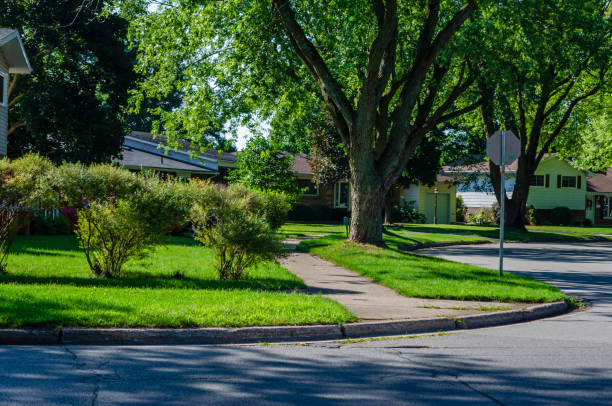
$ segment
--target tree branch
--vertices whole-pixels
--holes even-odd
[[[340,128],[349,128],[355,120],[355,112],[339,83],[335,80],[326,64],[312,43],[307,38],[302,28],[296,20],[288,0],[274,0],[274,4],[291,42],[298,55],[303,62],[321,90],[324,99],[331,113],[335,123],[339,124],[343,119],[344,123]],[[347,134],[342,134],[344,142],[348,144],[350,140],[345,138]]]
[[[477,109],[478,108],[482,105],[482,99],[479,99],[478,101],[454,112],[444,115],[441,116],[438,121],[438,124],[443,122],[448,121],[463,115]]]
[[[16,74],[14,74],[9,86],[8,91],[8,98],[10,101],[11,97],[11,96],[15,89],[20,75]]]
[[[429,6],[436,8],[432,10],[428,9],[427,20],[419,38],[419,46],[415,63],[408,74],[403,87],[398,105],[392,114],[392,120],[394,124],[391,136],[390,144],[397,144],[402,137],[408,130],[407,126],[400,124],[408,122],[408,118],[413,109],[427,74],[436,57],[448,42],[452,36],[460,27],[474,10],[477,6],[474,0],[468,0],[446,25],[438,34],[430,44],[426,42],[431,36],[430,29],[431,25],[438,22],[438,17],[439,1],[430,1]]]
[[[566,88],[564,92],[558,97],[555,103],[547,109],[544,113],[544,117],[546,118],[562,104],[565,99],[569,94],[575,83],[575,81],[572,81]]]
[[[25,122],[23,121],[19,121],[11,126],[8,130],[7,132],[7,136],[9,136],[15,131],[20,128],[25,126]]]
[[[571,101],[563,116],[543,146],[538,155],[536,159],[536,164],[540,162],[543,157],[545,153],[547,153],[552,143],[560,133],[562,131],[570,117],[573,110],[579,103],[587,98],[592,96],[598,92],[602,85],[604,76],[603,69],[600,78],[600,82],[589,91],[577,97]]]

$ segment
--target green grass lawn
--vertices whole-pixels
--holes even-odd
[[[386,234],[384,238],[388,248],[380,248],[346,242],[342,236],[335,235],[302,241],[299,246],[300,250],[313,254],[359,273],[406,296],[413,297],[436,298],[468,300],[495,300],[509,302],[547,302],[560,300],[566,297],[559,289],[551,285],[507,272],[501,279],[496,271],[452,262],[402,251],[397,248],[402,236]]]
[[[211,250],[201,247],[191,239],[174,237],[167,245],[157,247],[148,257],[131,261],[125,267],[121,279],[92,278],[83,255],[74,236],[18,237],[9,258],[8,272],[0,275],[0,327],[30,326],[93,326],[116,327],[138,326],[157,327],[228,326],[341,323],[357,319],[336,302],[320,296],[299,293],[305,287],[301,280],[277,264],[268,262],[247,270],[248,279],[241,281],[222,281],[217,279]]]
[[[533,231],[545,231],[563,233],[574,233],[596,235],[607,235],[612,236],[612,227],[596,226],[587,226],[589,227],[581,226],[527,226],[527,229]]]
[[[395,249],[405,249],[415,245],[442,242],[467,242],[486,241],[486,239],[478,236],[459,234],[437,233],[406,230],[402,227],[386,227],[385,236],[385,240],[388,246]],[[311,224],[301,223],[286,223],[280,230],[281,234],[286,237],[297,237],[313,235],[330,235],[341,239],[346,237],[346,229],[343,225],[329,224],[319,224],[315,223]]]
[[[414,224],[405,223],[394,226],[386,226],[386,231],[392,234],[402,234],[405,246],[417,244],[436,242],[460,242],[499,238],[499,227],[494,225],[485,226],[481,225],[429,224]],[[612,227],[568,227],[546,226],[528,226],[528,232],[524,233],[513,230],[505,229],[505,238],[510,241],[612,241]],[[346,230],[344,226],[339,224],[315,223],[302,223],[292,222],[284,225],[281,229],[281,233],[287,237],[296,237],[310,235],[325,235],[346,236]]]
[[[452,262],[412,253],[404,251],[411,245],[434,242],[453,242],[476,241],[493,237],[499,232],[496,226],[483,226],[405,224],[397,227],[387,227],[383,237],[387,247],[380,248],[349,243],[345,241],[345,229],[343,225],[322,224],[288,223],[282,227],[281,232],[288,237],[312,235],[327,235],[324,237],[302,241],[299,246],[300,250],[313,254],[359,273],[406,296],[413,297],[438,298],[469,300],[495,300],[511,302],[547,302],[564,299],[566,296],[557,288],[551,285],[507,272],[502,279],[496,271]],[[537,232],[529,232],[530,239],[545,239]],[[518,239],[527,239],[520,235],[512,235]]]
[[[608,228],[586,227],[566,227],[528,226],[528,232],[520,232],[513,230],[506,229],[504,234],[506,239],[512,241],[612,241],[612,233],[606,232],[612,230]],[[403,224],[397,227],[391,227],[391,229],[402,229],[406,231],[432,233],[441,233],[471,235],[475,235],[488,238],[499,238],[499,226],[439,224]]]

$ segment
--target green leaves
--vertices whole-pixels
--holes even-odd
[[[11,78],[13,85],[10,95],[9,122],[9,156],[18,156],[30,151],[35,151],[48,157],[55,162],[69,161],[92,162],[108,161],[119,153],[124,136],[128,91],[136,77],[132,71],[134,56],[127,48],[126,39],[128,22],[111,12],[104,15],[103,9],[110,1],[93,2],[78,0],[68,0],[59,2],[35,1],[3,1],[4,10],[0,17],[0,26],[18,29],[22,37],[26,53],[32,66],[32,73],[28,75],[16,75]]]
[[[272,144],[270,140],[260,135],[251,138],[247,144],[246,148],[237,156],[236,167],[230,174],[229,178],[231,182],[239,182],[251,188],[266,191],[273,191],[285,193],[291,197],[293,201],[298,201],[302,191],[297,187],[297,179],[295,174],[292,170],[294,164],[293,159],[293,155],[284,153],[275,148]]]

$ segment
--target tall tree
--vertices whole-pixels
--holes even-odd
[[[480,47],[474,47],[473,61],[478,73],[477,83],[482,103],[480,110],[486,136],[490,137],[500,127],[513,131],[520,139],[522,148],[512,198],[506,200],[506,215],[505,222],[508,226],[523,230],[531,176],[544,156],[551,151],[559,139],[575,135],[571,124],[578,117],[576,108],[601,90],[610,79],[612,59],[612,21],[610,17],[610,2],[606,0],[511,0],[500,2],[495,16],[482,19],[485,23],[470,34],[483,40]],[[498,200],[501,198],[499,166],[490,163],[490,175]]]
[[[555,149],[562,158],[572,162],[573,166],[579,169],[596,172],[606,172],[608,168],[612,167],[612,89],[606,89],[608,94],[601,94],[587,103],[578,110],[577,118],[567,133],[556,142]]]
[[[103,8],[106,1],[72,0],[53,1],[37,0],[8,0],[3,3],[3,10],[0,14],[0,26],[17,29],[21,33],[25,49],[33,69],[32,75],[14,75],[11,79],[9,94],[9,155],[16,156],[28,151],[34,151],[47,156],[57,162],[62,160],[89,162],[106,161],[120,153],[123,137],[126,132],[125,121],[128,91],[135,78],[133,73],[134,55],[127,50],[127,21],[112,13],[107,15]]]
[[[323,184],[332,184],[338,181],[350,179],[350,169],[348,155],[340,135],[336,132],[330,117],[325,120],[319,120],[310,136],[311,154],[311,164],[314,175],[313,181]],[[400,186],[407,186],[418,183],[433,185],[436,181],[437,174],[440,168],[441,152],[438,141],[443,138],[440,130],[435,130],[427,135],[416,148],[412,157],[408,160],[404,169],[394,185],[390,188],[385,199],[384,212],[386,225],[391,223],[390,217],[392,208]]]
[[[296,202],[302,194],[297,184],[297,179],[296,175],[292,170],[294,164],[293,155],[282,152],[266,138],[261,135],[255,135],[248,142],[244,150],[238,154],[236,162],[236,169],[232,170],[229,177],[230,182],[235,182],[244,184],[255,189],[268,191],[283,192],[289,197],[291,201]]]
[[[157,72],[141,84],[149,93],[167,93],[175,89],[185,92],[185,105],[176,113],[183,117],[165,117],[169,121],[206,125],[199,117],[214,111],[217,119],[253,117],[253,113],[264,119],[270,119],[286,101],[305,101],[314,94],[323,101],[348,152],[352,197],[351,241],[382,244],[382,208],[386,194],[401,174],[414,151],[426,134],[441,122],[476,108],[477,104],[458,107],[455,102],[474,83],[462,48],[471,45],[456,35],[477,6],[477,0],[433,0],[408,1],[386,0],[327,1],[321,2],[277,0],[265,1],[208,1],[166,0],[156,2],[154,11],[136,23],[134,32],[141,46],[139,55],[142,68]],[[129,9],[140,0],[123,0],[124,6]],[[175,72],[186,66],[185,78],[178,78]]]

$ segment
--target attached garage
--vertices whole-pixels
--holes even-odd
[[[413,205],[414,208],[425,215],[426,219],[426,223],[450,224],[456,222],[456,188],[451,179],[438,174],[438,181],[432,186],[427,186],[420,184],[412,184],[407,188],[403,188],[400,194],[401,200],[407,204]],[[437,205],[436,202],[436,194],[437,196]]]
[[[425,202],[424,213],[426,217],[426,223],[450,224],[450,192],[438,192],[437,194],[434,192],[425,192]]]

